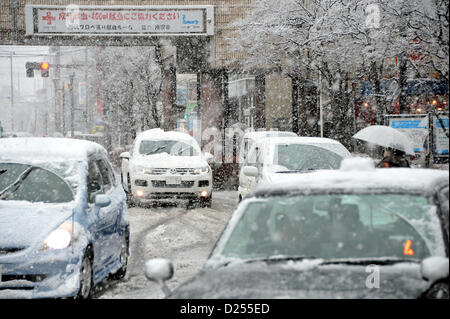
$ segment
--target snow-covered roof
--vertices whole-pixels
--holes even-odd
[[[290,136],[294,137],[298,136],[295,133],[286,131],[252,131],[254,132],[249,132],[245,133],[244,138],[246,138],[256,140],[261,139],[267,137],[288,136]]]
[[[295,137],[268,137],[260,139],[256,142],[255,147],[267,147],[271,145],[275,145],[284,144],[282,145],[298,144],[313,145],[321,147],[336,153],[343,157],[350,157],[350,152],[338,141],[333,139],[317,137],[301,137],[297,136]]]
[[[449,184],[449,178],[448,171],[429,169],[405,168],[379,168],[381,169],[363,170],[324,170],[303,174],[302,177],[295,180],[290,180],[268,186],[264,186],[256,190],[254,194],[260,196],[290,193],[301,192],[312,192],[316,191],[321,192],[328,190],[333,191],[351,191],[360,192],[383,191],[388,190],[396,192],[406,192],[427,194],[439,188]]]
[[[84,140],[61,138],[56,138],[46,137],[44,138],[34,137],[28,138],[16,138],[0,139],[0,160],[11,161],[19,161],[29,163],[35,162],[58,161],[80,161],[87,160],[88,156],[97,153],[101,153],[106,154],[106,150],[100,145],[96,143]]]
[[[171,131],[165,131],[161,129],[157,128],[158,129],[153,129],[145,131],[142,132],[137,135],[137,139],[142,140],[148,139],[155,140],[163,140],[170,139],[188,141],[195,141],[195,140],[192,136],[188,134],[183,132]]]
[[[263,144],[267,143],[272,144],[331,144],[342,145],[341,143],[333,139],[317,137],[305,137],[295,136],[289,137],[291,136],[287,137],[268,137],[257,141],[257,144]]]

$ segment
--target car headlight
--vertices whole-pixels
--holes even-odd
[[[44,241],[43,245],[41,246],[41,250],[46,250],[63,249],[69,247],[72,242],[72,223],[65,222],[59,227],[55,230],[50,233]]]
[[[194,172],[194,176],[195,175],[205,174],[210,172],[210,170],[209,166],[205,166],[203,167],[194,169],[193,174]]]
[[[149,174],[151,170],[152,169],[149,169],[143,166],[136,165],[135,167],[134,165],[134,173],[139,174]]]

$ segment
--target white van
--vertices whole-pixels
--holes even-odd
[[[350,152],[339,142],[333,139],[316,137],[300,137],[280,137],[266,138],[258,140],[250,150],[247,158],[240,169],[239,176],[239,185],[238,190],[239,200],[241,200],[258,186],[287,181],[301,179],[305,173],[325,169],[339,169],[342,160],[351,156]]]
[[[273,137],[298,137],[294,132],[282,131],[251,131],[253,132],[248,132],[244,134],[239,151],[239,164],[240,166],[244,163],[248,156],[249,152],[257,141],[264,138]]]
[[[153,129],[138,134],[129,152],[125,152],[119,155],[122,159],[121,170],[122,185],[133,201],[137,203],[144,203],[184,201],[200,203],[202,206],[211,207],[212,201],[212,171],[207,161],[211,154],[202,154],[197,141],[191,136],[185,133],[171,131],[167,132],[160,129]]]

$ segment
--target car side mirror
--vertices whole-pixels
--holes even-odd
[[[120,158],[125,159],[130,159],[131,157],[130,153],[128,152],[124,152],[120,154]]]
[[[244,166],[243,169],[243,174],[246,176],[253,177],[257,177],[259,174],[259,172],[257,168],[253,166]]]
[[[430,257],[423,260],[421,264],[421,271],[422,277],[426,280],[431,284],[432,284],[442,279],[448,278],[449,274],[449,259],[445,257],[441,257],[435,256],[437,257]]]
[[[170,295],[171,291],[170,290],[165,283],[165,281],[171,279],[174,273],[174,268],[172,263],[170,260],[161,258],[155,258],[148,260],[145,264],[145,274],[148,280],[154,281],[160,284],[163,291],[166,297]]]
[[[111,200],[108,195],[98,194],[100,195],[96,195],[95,200],[95,205],[101,208],[109,206],[111,204]]]
[[[203,156],[205,160],[206,160],[208,164],[211,163],[212,163],[212,162],[214,158],[214,157],[211,153],[207,152],[206,152],[202,154],[204,155]]]

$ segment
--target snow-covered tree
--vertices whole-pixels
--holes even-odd
[[[332,137],[342,140],[346,145],[353,129],[353,118],[352,114],[354,97],[360,81],[371,81],[375,89],[377,122],[381,122],[383,114],[390,111],[386,106],[392,102],[381,96],[381,81],[394,60],[398,61],[397,69],[399,89],[397,93],[400,103],[404,103],[406,92],[406,68],[414,68],[423,73],[429,72],[429,66],[448,79],[448,0],[400,0],[396,1],[380,0],[376,1],[368,0],[355,1],[349,0],[281,0],[276,2],[268,0],[256,0],[253,4],[253,10],[244,18],[231,25],[236,31],[235,37],[229,39],[231,47],[243,57],[241,67],[251,72],[275,70],[292,78],[294,84],[311,82],[327,92],[330,103],[327,107],[333,119]],[[420,64],[409,57],[417,50],[426,57],[425,63]],[[318,71],[322,77],[322,86],[317,81]],[[238,61],[231,61],[230,65],[236,65]],[[294,100],[293,108],[297,107]]]
[[[162,85],[162,71],[158,53],[156,47],[115,48],[111,47],[102,50],[97,59],[97,66],[102,97],[104,105],[108,128],[112,129],[113,125],[117,129],[126,134],[128,142],[134,139],[136,132],[155,127],[160,127],[161,123],[161,114],[162,110],[158,108]]]

